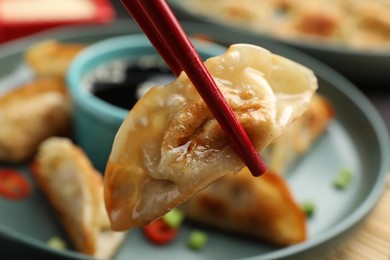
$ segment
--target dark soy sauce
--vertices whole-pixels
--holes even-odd
[[[100,67],[86,78],[87,86],[95,96],[111,104],[128,110],[131,109],[147,90],[156,85],[163,85],[172,82],[175,78],[171,72],[162,61],[162,60],[153,56],[149,57],[145,57],[135,62],[129,63],[125,61],[116,61]]]

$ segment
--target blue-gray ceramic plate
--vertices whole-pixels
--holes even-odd
[[[282,248],[273,247],[257,241],[209,229],[205,230],[208,235],[208,244],[200,251],[192,251],[186,247],[186,237],[193,227],[187,224],[181,229],[178,239],[168,246],[158,247],[149,243],[138,229],[132,230],[127,239],[116,255],[115,259],[292,259],[322,255],[325,251],[334,249],[366,217],[376,204],[384,189],[390,155],[387,131],[381,118],[367,98],[353,85],[340,75],[321,63],[301,53],[265,40],[260,44],[256,37],[237,35],[210,25],[191,23],[183,23],[185,30],[190,34],[203,34],[227,45],[240,42],[255,43],[312,68],[319,78],[319,91],[330,99],[335,109],[336,118],[308,154],[297,163],[288,176],[288,181],[297,202],[309,199],[316,203],[316,211],[313,217],[307,221],[309,236],[308,240],[300,244]],[[46,243],[48,239],[54,236],[66,238],[51,209],[31,177],[33,191],[30,197],[21,201],[10,201],[0,197],[0,259],[23,259],[27,257],[42,259],[83,259],[88,257],[70,250],[61,251],[49,248]],[[78,42],[91,43],[114,36],[139,32],[138,26],[127,20],[104,26],[90,26],[49,31],[35,36],[5,45],[0,48],[0,90],[24,78],[18,74],[23,70],[23,53],[32,43],[49,38],[70,42]],[[344,167],[350,168],[354,176],[350,187],[342,191],[335,190],[332,184],[332,179]],[[21,170],[29,177],[27,165],[12,166]],[[0,167],[12,167],[0,163]]]
[[[178,17],[184,20],[195,22],[200,22],[213,25],[220,28],[218,30],[226,30],[231,32],[237,34],[237,37],[242,37],[249,36],[257,38],[257,42],[268,41],[272,41],[286,45],[295,48],[312,56],[326,64],[345,76],[349,79],[359,84],[358,87],[363,88],[365,84],[370,84],[371,88],[379,88],[379,86],[388,86],[390,79],[389,71],[390,65],[390,48],[378,50],[359,49],[341,45],[310,41],[302,39],[292,39],[277,37],[268,33],[248,29],[243,26],[234,25],[228,21],[223,21],[196,11],[196,9],[190,7],[186,4],[187,0],[167,0]]]

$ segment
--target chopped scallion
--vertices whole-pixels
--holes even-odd
[[[350,183],[352,178],[352,174],[350,170],[345,168],[344,168],[337,174],[333,182],[333,183],[336,188],[341,190],[346,188],[348,187]]]
[[[188,245],[191,249],[200,250],[203,248],[207,241],[207,236],[204,232],[200,231],[196,230],[198,231],[192,231],[189,236],[188,243]]]
[[[315,203],[312,201],[308,200],[308,201],[303,202],[301,206],[303,210],[307,217],[311,217],[314,213],[315,209]]]
[[[67,247],[67,246],[64,240],[63,241],[60,237],[56,236],[54,236],[47,241],[47,245],[52,248],[59,249],[66,249]]]
[[[180,226],[184,219],[184,215],[183,212],[176,208],[174,208],[164,215],[163,218],[164,222],[171,228],[173,229],[177,229]]]

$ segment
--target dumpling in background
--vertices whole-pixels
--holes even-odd
[[[117,250],[125,239],[126,232],[113,232],[110,227],[109,219],[105,210],[103,196],[103,182],[101,173],[94,169],[91,163],[82,150],[66,138],[52,137],[47,139],[40,145],[38,154],[35,161],[36,165],[35,177],[41,190],[48,200],[56,214],[75,250],[82,253],[102,259],[112,259]]]
[[[15,163],[23,162],[31,158],[37,151],[39,144],[48,137],[56,135],[61,136],[69,135],[71,131],[71,103],[63,80],[55,77],[47,77],[38,79],[10,91],[0,97],[0,161],[4,162]]]
[[[66,74],[68,68],[75,56],[87,46],[86,44],[78,43],[67,43],[49,39],[37,43],[31,46],[26,52],[24,56],[25,61],[35,73],[36,77],[57,77],[64,78]]]
[[[0,94],[0,161],[11,163],[20,163],[32,158],[40,143],[47,138],[53,136],[68,136],[71,132],[71,121],[72,113],[71,102],[67,92],[65,77],[69,65],[73,59],[86,45],[79,43],[65,43],[53,40],[44,40],[34,44],[28,48],[24,54],[24,60],[31,75],[31,79]]]
[[[287,184],[283,178],[275,173],[269,172],[264,173],[260,178],[254,178],[246,167],[237,174],[229,174],[217,180],[184,203],[178,207],[185,213],[186,219],[198,223],[227,232],[253,237],[264,242],[280,246],[285,246],[305,241],[307,237],[306,224],[306,216],[294,199]]]

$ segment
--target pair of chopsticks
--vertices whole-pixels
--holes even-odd
[[[184,70],[185,72],[212,113],[230,140],[236,151],[251,172],[253,176],[258,176],[264,173],[266,169],[266,165],[260,157],[250,139],[230,107],[227,103],[212,77],[206,68],[202,60],[165,0],[121,0],[123,4],[153,45],[163,58],[174,74],[177,76]]]

